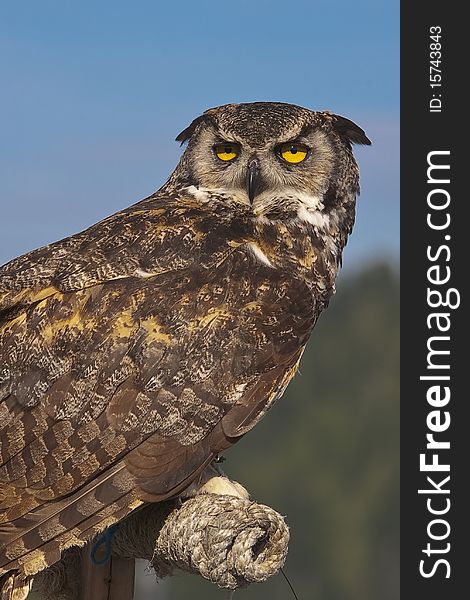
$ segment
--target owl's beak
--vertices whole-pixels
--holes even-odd
[[[246,182],[247,188],[247,192],[251,204],[258,193],[260,186],[261,180],[259,166],[257,161],[253,159],[249,161],[248,166]]]

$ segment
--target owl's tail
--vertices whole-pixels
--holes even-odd
[[[111,525],[121,520],[131,512],[147,502],[158,502],[177,495],[191,483],[214,457],[210,449],[212,442],[210,435],[200,444],[186,446],[161,438],[145,441],[123,460],[110,467],[83,486],[67,496],[44,503],[29,510],[27,502],[32,500],[25,489],[19,496],[8,498],[8,489],[4,501],[16,511],[8,516],[8,510],[2,514],[0,509],[0,577],[13,571],[15,579],[5,578],[5,589],[14,582],[26,581],[37,573],[59,561],[63,551],[72,546],[82,546]],[[222,442],[216,447],[223,447]]]
[[[21,582],[26,582],[30,577],[58,561],[63,551],[70,546],[77,545],[81,546],[112,524],[117,522],[144,502],[136,498],[135,481],[122,462],[112,467],[98,478],[67,497],[41,506],[21,517],[0,525],[0,575],[2,584],[0,600],[20,600],[19,589]]]

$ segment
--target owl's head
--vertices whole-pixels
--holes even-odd
[[[328,112],[314,112],[298,106],[283,103],[257,102],[242,104],[231,104],[209,109],[191,123],[176,139],[182,143],[188,141],[188,146],[175,173],[180,184],[211,190],[223,191],[263,212],[276,207],[284,198],[321,198],[322,202],[331,203],[347,194],[356,195],[359,189],[357,166],[351,151],[351,144],[371,144],[363,130],[350,120]]]

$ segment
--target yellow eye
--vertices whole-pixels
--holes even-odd
[[[304,144],[294,143],[287,143],[280,146],[278,150],[280,155],[286,162],[293,163],[299,163],[303,161],[307,156],[308,152],[308,148]]]
[[[217,144],[214,148],[214,150],[218,158],[223,161],[231,161],[235,159],[239,154],[240,149],[238,145],[233,143],[226,142],[226,143]]]

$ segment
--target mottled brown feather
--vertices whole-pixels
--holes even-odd
[[[47,541],[35,523],[47,518],[56,498],[71,494],[68,503],[54,508],[66,522],[67,529],[88,524],[83,514],[73,514],[74,493],[92,481],[98,491],[110,468],[119,463],[133,474],[133,484],[147,498],[161,499],[181,489],[199,469],[246,430],[245,421],[253,424],[282,388],[286,369],[294,367],[313,323],[314,299],[302,282],[277,274],[274,287],[272,270],[257,264],[241,243],[254,240],[253,227],[248,218],[234,248],[228,244],[231,223],[213,215],[215,236],[208,234],[210,216],[179,199],[177,203],[165,198],[165,211],[149,208],[144,227],[146,238],[141,235],[142,205],[138,207],[139,221],[127,212],[110,218],[110,222],[81,235],[82,245],[72,244],[74,269],[65,267],[73,258],[62,251],[71,245],[67,240],[30,254],[29,261],[18,259],[22,269],[7,264],[2,274],[3,318],[0,327],[3,369],[8,373],[2,379],[3,402],[16,407],[11,421],[2,423],[0,480],[3,484],[2,522],[15,524],[14,535],[27,541],[26,551]],[[16,274],[35,273],[38,254],[42,263],[52,266],[47,281],[41,274],[42,289],[31,281],[28,289],[19,289]],[[128,233],[122,255],[110,253],[109,246],[119,230],[129,231],[129,222],[135,227],[134,238]],[[235,405],[235,413],[224,423],[226,439],[211,445],[208,435]],[[174,256],[175,235],[191,241],[192,254]],[[144,278],[134,274],[140,267],[138,257],[146,259],[145,269],[152,269],[152,276]],[[0,540],[11,545],[16,538],[0,527]],[[298,295],[300,285],[306,302],[293,301]],[[160,234],[149,234],[148,223],[153,223]],[[166,243],[167,226],[172,233],[171,245]],[[240,402],[242,386],[246,393],[246,405]],[[160,199],[150,199],[147,204],[164,204]],[[283,331],[288,320],[290,332]],[[14,565],[8,556],[8,568]]]
[[[294,374],[314,324],[331,297],[342,250],[354,221],[354,200],[359,188],[357,170],[345,132],[335,131],[335,117],[326,113],[311,113],[312,123],[332,135],[331,143],[344,157],[343,177],[328,188],[328,218],[321,234],[313,221],[299,219],[291,200],[273,206],[263,219],[254,216],[251,206],[218,191],[202,193],[190,183],[186,156],[162,190],[78,234],[21,256],[0,268],[0,574],[14,569],[26,577],[59,559],[62,549],[87,540],[143,503],[179,495],[208,463],[252,428],[281,395]],[[279,120],[288,105],[275,105],[273,120]],[[234,104],[225,113],[233,128],[237,109]],[[215,127],[222,112],[213,108],[211,125]],[[306,122],[309,111],[296,107]]]

